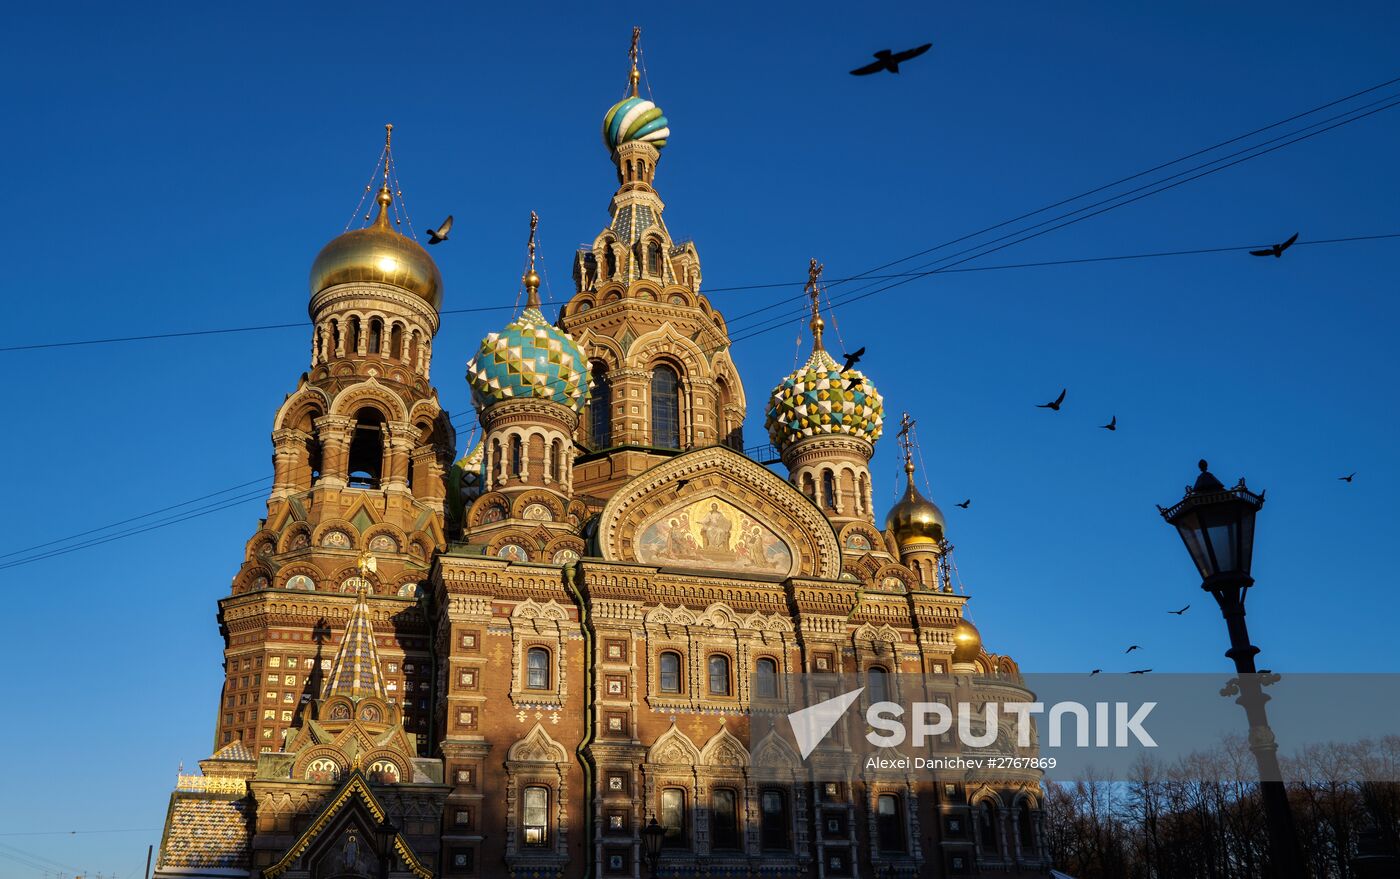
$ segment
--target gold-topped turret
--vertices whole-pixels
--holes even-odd
[[[395,194],[391,184],[391,150],[392,124],[386,124],[382,183],[375,198],[379,211],[369,226],[345,232],[327,244],[314,261],[310,276],[310,290],[313,297],[326,288],[340,284],[358,282],[386,284],[404,289],[426,301],[435,309],[441,306],[442,278],[433,260],[419,244],[396,230],[390,216]]]
[[[924,548],[935,551],[940,551],[945,538],[945,519],[939,507],[921,495],[915,484],[914,473],[912,432],[915,422],[906,411],[902,417],[898,437],[904,450],[907,487],[903,497],[889,512],[886,522],[886,529],[892,533],[901,551],[912,548]]]

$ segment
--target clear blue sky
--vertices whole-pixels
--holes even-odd
[[[554,303],[569,292],[570,253],[600,230],[615,180],[596,128],[625,85],[629,26],[642,24],[649,85],[673,126],[657,180],[674,234],[697,240],[707,287],[800,279],[812,255],[842,278],[1400,74],[1394,49],[1400,9],[1384,1],[1335,7],[1271,2],[1230,4],[797,4],[775,7],[456,4],[62,6],[11,10],[3,73],[7,344],[306,320],[306,272],[319,247],[345,227],[391,120],[406,201],[418,229],[454,212],[453,241],[437,249],[449,309],[514,302],[529,210],[540,212],[544,267]],[[1394,241],[1296,249],[1280,261],[1237,254],[951,275],[915,282],[836,313],[840,340],[869,350],[863,364],[893,413],[913,412],[933,494],[948,513],[957,559],[987,645],[1040,672],[1125,667],[1124,645],[1143,644],[1133,663],[1176,671],[1223,669],[1224,629],[1154,505],[1176,499],[1204,455],[1221,478],[1265,488],[1250,620],[1266,666],[1300,670],[1398,670],[1386,646],[1400,605],[1394,583],[1397,286]],[[14,845],[75,868],[138,876],[178,768],[208,754],[221,676],[216,610],[262,507],[253,502],[202,519],[1,573],[6,769],[0,832],[149,828],[144,832],[68,838],[0,835],[0,875],[43,875],[6,858]],[[4,548],[16,550],[270,474],[270,418],[308,362],[308,329],[0,355],[10,377]],[[990,257],[983,264],[1237,245],[1400,231],[1400,108]],[[468,406],[462,367],[478,339],[507,319],[499,312],[446,317],[433,376],[452,412]],[[738,344],[749,403],[748,441],[759,442],[766,391],[793,365],[792,327]],[[931,41],[935,48],[896,77],[848,77],[873,50]],[[898,491],[895,443],[887,437],[873,462],[879,500],[890,504]],[[712,294],[733,315],[779,297],[779,291]],[[1068,386],[1064,412],[1036,408]],[[1095,427],[1117,414],[1116,434]]]

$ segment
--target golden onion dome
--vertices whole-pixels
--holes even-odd
[[[954,629],[953,634],[954,651],[952,657],[952,663],[970,663],[975,661],[980,654],[982,643],[979,631],[967,618],[961,618]]]
[[[906,464],[908,484],[905,496],[888,512],[885,529],[893,535],[900,549],[922,547],[932,549],[940,549],[945,537],[945,518],[939,507],[921,495],[914,484],[912,464]]]
[[[424,300],[436,310],[441,308],[443,281],[437,266],[422,246],[392,228],[388,216],[392,195],[386,186],[378,194],[379,211],[373,223],[365,228],[348,231],[330,241],[321,251],[313,264],[310,275],[310,290],[313,297],[324,289],[338,284],[360,282],[374,282],[387,284],[406,290]]]

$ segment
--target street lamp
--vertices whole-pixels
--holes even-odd
[[[658,875],[660,854],[663,841],[667,830],[657,822],[656,816],[652,816],[642,832],[645,855],[649,866],[652,879],[657,879]]]
[[[1267,719],[1265,704],[1268,700],[1255,666],[1255,656],[1260,650],[1251,644],[1245,621],[1245,598],[1253,582],[1251,571],[1255,516],[1264,503],[1264,492],[1255,494],[1246,487],[1244,479],[1228,490],[1209,470],[1206,460],[1199,461],[1200,475],[1181,500],[1169,508],[1158,508],[1165,520],[1177,529],[1202,578],[1202,588],[1217,600],[1227,625],[1231,648],[1224,655],[1233,660],[1239,677],[1222,695],[1238,693],[1237,703],[1245,709],[1249,725],[1249,744],[1260,772],[1260,789],[1267,818],[1273,874],[1284,879],[1304,879],[1291,812],[1277,756],[1278,746]]]
[[[394,855],[393,846],[398,834],[398,828],[391,823],[387,815],[375,828],[376,840],[379,844],[380,864],[380,879],[387,879],[391,863],[394,861]]]

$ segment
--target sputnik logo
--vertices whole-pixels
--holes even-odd
[[[863,687],[789,714],[788,718],[802,759],[806,759],[815,749],[860,695],[864,691]]]

